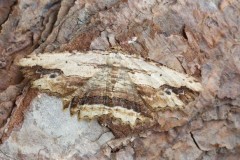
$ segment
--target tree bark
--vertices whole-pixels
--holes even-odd
[[[5,159],[31,159],[35,158],[48,159],[153,159],[237,159],[240,155],[240,55],[240,4],[238,0],[118,0],[47,0],[43,1],[25,0],[0,0],[0,114],[0,132],[2,143],[0,147],[0,158]],[[58,99],[37,93],[29,88],[30,84],[21,72],[21,68],[14,63],[19,59],[32,53],[75,51],[83,52],[93,50],[109,51],[113,48],[122,50],[132,55],[136,55],[159,63],[178,72],[193,76],[201,82],[203,89],[194,103],[186,113],[160,112],[160,121],[165,123],[164,131],[156,127],[139,135],[116,139],[108,129],[100,126],[96,121],[83,123],[84,130],[79,133],[81,128],[68,124],[77,122],[68,119],[56,109],[60,104]],[[61,144],[54,148],[39,142],[47,135],[55,138],[54,143],[58,144],[58,138],[62,136],[59,132],[66,136],[81,135],[75,139],[60,138]],[[45,122],[56,116],[59,123],[76,129],[67,133],[67,129],[57,129],[53,123],[49,130]],[[51,111],[46,106],[53,106],[54,113],[60,114],[51,117]],[[43,119],[36,129],[27,126],[33,125]],[[43,108],[43,111],[36,112],[38,106]],[[46,117],[35,116],[35,112],[46,116]],[[50,131],[39,138],[40,133]],[[62,146],[73,148],[68,150]],[[34,138],[28,134],[36,135]],[[56,126],[62,126],[56,122]],[[34,99],[38,95],[42,96]],[[75,145],[66,145],[71,143]]]

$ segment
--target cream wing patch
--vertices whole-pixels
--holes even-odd
[[[114,119],[118,119],[124,124],[130,124],[133,128],[138,122],[140,123],[146,121],[146,120],[151,121],[150,118],[147,118],[143,116],[139,113],[134,112],[133,110],[129,110],[121,107],[122,106],[115,106],[110,108],[110,107],[103,105],[96,104],[94,105],[81,105],[76,109],[72,110],[72,114],[73,114],[77,113],[80,120],[81,119],[92,119],[97,118],[103,115],[107,115],[116,118]]]

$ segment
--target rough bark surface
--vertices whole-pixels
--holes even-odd
[[[240,0],[44,0],[40,1],[28,0],[0,0],[0,127],[1,143],[0,150],[0,159],[80,159],[209,159],[239,159],[240,153],[240,31]],[[29,88],[28,81],[24,79],[19,67],[13,65],[15,61],[33,52],[39,53],[50,52],[98,50],[107,50],[111,48],[120,48],[127,52],[151,59],[179,72],[186,73],[200,80],[204,89],[200,94],[196,102],[187,113],[191,117],[185,120],[181,114],[174,114],[170,111],[159,113],[161,124],[165,124],[161,129],[155,128],[140,135],[115,139],[112,133],[106,128],[95,121],[87,122],[77,122],[76,117],[66,116],[65,111],[61,112],[61,104],[59,99],[40,94]],[[172,117],[171,121],[167,120]]]

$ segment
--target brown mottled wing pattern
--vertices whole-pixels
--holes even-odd
[[[153,116],[156,111],[164,109],[172,109],[183,108],[197,96],[201,89],[201,84],[192,77],[185,74],[180,73],[151,61],[147,61],[140,57],[114,52],[90,51],[86,53],[75,52],[77,53],[55,53],[33,54],[26,58],[21,59],[17,64],[24,67],[26,75],[33,79],[32,86],[44,92],[61,97],[65,108],[70,106],[70,113],[78,115],[79,119],[98,119],[100,123],[105,124],[112,129],[115,134],[120,135],[124,134],[122,131],[126,133],[132,133],[149,127],[154,124]]]

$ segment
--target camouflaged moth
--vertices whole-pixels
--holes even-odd
[[[97,119],[100,123],[109,127],[116,136],[123,136],[127,134],[135,133],[151,127],[155,124],[154,116],[155,112],[167,109],[175,110],[176,109],[182,109],[189,103],[195,100],[202,88],[201,84],[193,77],[187,75],[173,70],[153,61],[147,60],[141,57],[118,52],[100,51],[91,51],[84,53],[80,52],[68,53],[70,52],[55,53],[33,54],[19,60],[18,65],[23,67],[23,71],[26,77],[32,79],[32,87],[38,89],[43,92],[60,97],[62,100],[65,108],[70,107],[70,113],[73,115],[77,114],[80,119]]]

